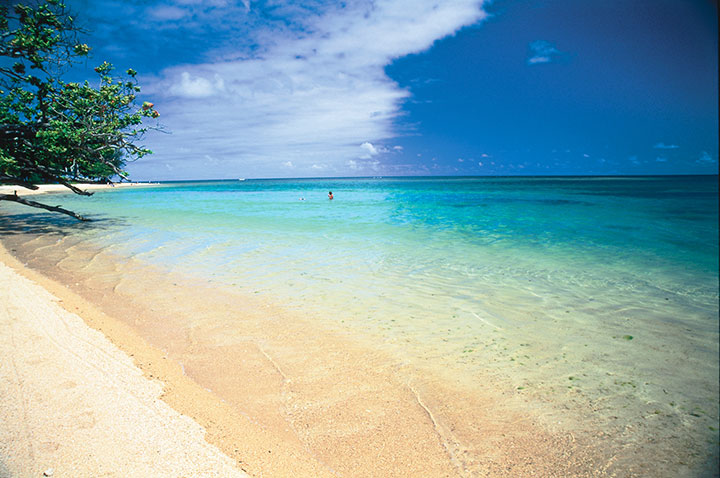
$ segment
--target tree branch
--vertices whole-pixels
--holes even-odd
[[[76,187],[66,180],[59,174],[49,170],[37,163],[35,163],[23,156],[18,155],[16,159],[25,164],[28,171],[36,172],[42,176],[47,180],[51,182],[56,182],[66,187],[78,195],[91,196],[93,193]]]
[[[27,189],[36,190],[40,188],[38,186],[20,179],[7,176],[0,175],[0,184],[16,185],[23,187]]]
[[[16,194],[12,195],[8,194],[3,194],[5,195],[0,195],[0,201],[4,200],[19,203],[27,206],[44,209],[49,211],[62,213],[70,216],[81,221],[90,221],[90,219],[86,218],[66,209],[62,208],[59,206],[51,206],[36,202],[37,201],[28,200],[21,197]]]

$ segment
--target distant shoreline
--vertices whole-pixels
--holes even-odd
[[[86,190],[98,190],[133,187],[141,187],[190,183],[262,181],[322,180],[333,181],[364,180],[395,180],[399,179],[406,180],[413,179],[420,180],[439,179],[454,180],[481,179],[555,179],[559,180],[568,179],[588,179],[599,180],[655,178],[680,177],[697,177],[718,176],[718,174],[669,174],[665,175],[500,175],[484,176],[480,175],[436,176],[432,175],[388,176],[349,176],[327,177],[270,177],[239,179],[232,178],[156,180],[150,181],[126,182],[109,184],[91,183],[71,183],[76,187]],[[0,184],[0,194],[11,194],[16,190],[18,195],[23,196],[51,193],[59,193],[72,192],[61,184],[41,184],[37,190],[32,190],[16,185],[6,185]]]
[[[16,185],[0,185],[0,194],[11,194],[15,193],[20,196],[27,196],[51,193],[71,193],[72,191],[66,187],[60,184],[45,184],[38,185],[38,189],[34,190]],[[147,183],[132,182],[128,183],[99,184],[95,183],[73,183],[73,185],[83,190],[100,190],[133,187],[144,187],[157,185],[159,183]]]
[[[437,179],[450,180],[455,179],[459,180],[474,179],[526,179],[530,178],[539,179],[638,179],[646,178],[696,177],[719,176],[714,172],[713,174],[657,174],[653,175],[643,174],[592,175],[479,175],[402,175],[398,176],[392,175],[352,176],[336,176],[320,177],[314,176],[292,177],[275,177],[231,178],[166,179],[154,180],[150,182],[144,181],[135,184],[148,184],[161,185],[191,183],[198,183],[221,182],[227,183],[265,181],[320,180],[334,181],[338,180],[342,181],[353,180],[411,180],[415,179],[420,180]]]

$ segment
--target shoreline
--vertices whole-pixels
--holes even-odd
[[[327,332],[316,338],[307,337],[309,321],[283,313],[257,301],[236,312],[236,299],[219,297],[226,305],[213,309],[217,313],[231,313],[229,326],[243,329],[246,338],[228,348],[225,332],[217,323],[196,327],[209,319],[202,304],[190,304],[186,312],[162,302],[198,286],[198,298],[214,303],[216,286],[194,282],[178,289],[171,279],[152,283],[154,297],[140,279],[146,270],[122,271],[120,282],[101,284],[112,263],[105,252],[86,249],[72,240],[65,246],[47,249],[43,245],[57,242],[52,237],[40,238],[40,255],[21,256],[26,266],[15,260],[16,265],[68,304],[75,303],[79,314],[89,326],[101,331],[131,356],[147,378],[160,378],[166,387],[162,399],[206,428],[208,440],[238,461],[253,475],[290,476],[320,476],[340,474],[350,476],[391,476],[418,476],[398,472],[420,456],[428,460],[421,469],[428,476],[476,476],[467,470],[490,472],[490,476],[517,476],[532,472],[537,476],[555,476],[560,469],[568,476],[642,476],[642,461],[628,468],[628,459],[643,458],[624,453],[616,458],[606,447],[614,442],[610,435],[583,436],[586,424],[566,435],[560,428],[552,432],[532,418],[544,412],[521,401],[513,391],[497,389],[489,381],[480,397],[465,396],[455,388],[438,389],[403,365]],[[370,422],[370,434],[363,443],[353,440],[326,456],[317,450],[337,445],[337,437],[355,434]],[[340,455],[354,456],[360,447],[366,453],[357,457],[364,470],[339,468],[331,462]],[[405,444],[392,428],[420,428],[422,432]],[[87,256],[94,264],[83,274],[73,274],[64,265],[82,264]],[[49,255],[50,263],[61,261],[64,267],[48,269],[40,259]],[[114,295],[103,302],[97,298],[118,288],[124,295]],[[62,258],[56,253],[69,246],[74,256]],[[416,442],[426,447],[412,459]],[[374,416],[347,416],[367,410]],[[436,469],[429,468],[434,460],[445,464]],[[139,300],[131,306],[123,303],[130,297]],[[465,410],[452,410],[454,405],[465,406]],[[316,375],[329,374],[330,380]]]
[[[161,388],[155,400],[163,402],[183,418],[192,421],[201,428],[205,443],[217,448],[221,454],[235,464],[242,476],[265,476],[289,477],[301,476],[314,477],[333,476],[321,465],[301,456],[302,450],[288,450],[278,446],[279,440],[261,427],[248,415],[231,407],[222,399],[190,378],[181,364],[169,359],[167,353],[151,344],[129,325],[111,316],[63,284],[24,265],[0,242],[0,267],[4,266],[50,295],[49,301],[57,300],[57,305],[67,312],[77,315],[83,322],[85,331],[100,332],[103,340],[109,341],[118,353],[127,357],[142,375],[144,380],[153,383]],[[200,473],[187,476],[227,476]],[[131,424],[140,431],[145,425],[138,423]],[[90,469],[88,476],[97,476]],[[42,301],[41,307],[47,306],[47,301]],[[107,456],[108,461],[112,461],[112,456]],[[150,476],[143,473],[135,476]],[[5,450],[0,445],[0,453]],[[119,476],[128,476],[120,472]]]
[[[30,196],[46,194],[65,193],[73,193],[69,188],[59,184],[43,184],[39,185],[37,190],[28,189],[22,186],[14,185],[4,185],[0,184],[0,194],[11,194],[15,193],[19,196]],[[117,188],[140,187],[156,186],[159,184],[131,182],[124,182],[122,183],[105,184],[87,183],[71,183],[75,186],[86,191],[105,190],[111,190]]]
[[[258,371],[253,363],[243,371],[243,380],[261,390],[242,390],[249,398],[245,408],[222,394],[222,380],[211,385],[198,383],[192,372],[225,367],[234,362],[218,362],[221,358],[215,354],[198,364],[178,360],[143,336],[132,325],[112,317],[70,288],[22,264],[5,247],[0,247],[0,261],[59,299],[58,305],[82,318],[88,330],[99,331],[134,362],[146,380],[158,380],[162,385],[161,400],[205,429],[205,438],[251,476],[417,476],[425,471],[431,476],[475,476],[473,470],[490,472],[492,476],[517,476],[533,473],[537,476],[556,476],[558,468],[566,471],[567,476],[609,476],[613,462],[594,445],[573,434],[547,430],[531,417],[499,400],[504,394],[490,390],[484,397],[463,396],[461,400],[474,404],[473,409],[482,411],[478,416],[466,417],[461,410],[448,409],[441,398],[455,394],[456,390],[436,390],[421,376],[398,382],[397,372],[380,357],[367,357],[367,350],[354,348],[340,338],[329,353],[346,362],[339,354],[348,355],[352,364],[362,357],[368,362],[356,376],[347,377],[347,368],[330,366],[330,377],[319,377],[321,387],[313,386],[307,393],[316,394],[314,406],[326,407],[328,385],[337,389],[334,394],[341,402],[317,416],[319,423],[305,422],[304,418],[261,410],[281,405],[262,389],[267,385],[278,384],[283,396],[300,392],[308,373],[275,354],[283,342],[246,347],[234,353],[234,360],[264,361]],[[341,433],[349,425],[352,429],[367,421],[367,417],[343,418],[347,413],[356,414],[361,410],[377,414],[365,437],[375,443],[358,456],[355,439],[340,444],[341,456],[334,458],[356,460],[361,469],[340,470],[327,461],[334,457],[313,451],[317,446],[329,443],[322,439],[313,447],[314,440],[302,441],[304,427],[334,427],[328,433]],[[485,463],[464,455],[471,452],[484,456]],[[462,435],[477,433],[487,437],[479,441]],[[369,385],[377,388],[354,396]],[[368,461],[368,452],[376,461]],[[251,401],[261,399],[254,407]]]
[[[7,286],[0,293],[3,308],[0,312],[0,358],[1,395],[3,406],[0,411],[0,477],[63,476],[86,477],[99,476],[159,476],[171,471],[178,476],[248,477],[233,461],[205,439],[206,431],[195,421],[171,408],[161,396],[166,392],[153,367],[143,369],[140,361],[165,362],[165,357],[145,345],[130,332],[106,320],[88,304],[60,286],[24,267],[0,245],[0,277]],[[134,350],[141,352],[139,356],[127,354],[117,346],[117,340],[135,342]],[[116,343],[109,342],[107,335],[113,335]]]

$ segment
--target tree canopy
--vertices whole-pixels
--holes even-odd
[[[55,183],[64,185],[77,194],[88,195],[92,194],[73,185],[78,182],[109,182],[115,177],[127,179],[125,164],[152,152],[136,143],[149,128],[141,126],[144,118],[157,118],[159,114],[152,103],[136,101],[140,88],[136,79],[137,72],[129,68],[122,77],[115,74],[112,64],[104,62],[94,69],[99,78],[91,82],[69,82],[62,79],[73,64],[89,56],[91,48],[78,40],[83,32],[76,24],[66,5],[60,0],[20,0],[13,6],[0,6],[0,184],[12,184],[36,190],[39,183]],[[64,213],[83,220],[81,216],[58,207],[48,206],[13,195],[0,195],[0,200],[8,200]]]

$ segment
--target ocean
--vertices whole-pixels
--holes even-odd
[[[626,444],[654,436],[669,446],[689,446],[698,457],[717,447],[718,391],[718,176],[660,176],[654,177],[455,177],[288,179],[177,182],[96,192],[93,196],[52,195],[52,202],[95,219],[88,223],[3,204],[3,242],[28,264],[68,282],[86,283],[88,290],[117,290],[128,265],[157,274],[183,278],[282,309],[285,317],[302,316],[324,328],[339,331],[416,368],[431,371],[472,391],[492,379],[528,402],[547,408],[552,420],[593,415],[586,425],[617,434]],[[217,308],[212,329],[228,317]],[[108,257],[98,266],[98,250]]]

